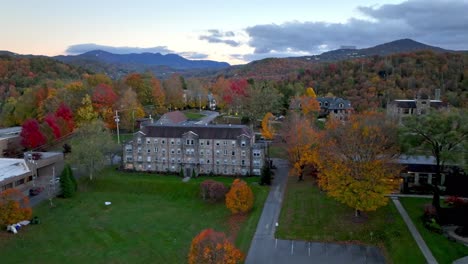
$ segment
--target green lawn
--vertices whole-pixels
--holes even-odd
[[[181,178],[174,176],[163,176],[135,173],[122,173],[110,168],[103,171],[92,184],[83,178],[80,184],[80,191],[77,196],[69,200],[56,199],[56,208],[50,208],[46,202],[34,209],[34,214],[40,217],[42,224],[34,226],[28,226],[17,235],[2,233],[0,239],[0,258],[2,263],[174,263],[185,263],[192,238],[205,228],[213,228],[230,236],[229,225],[230,214],[223,204],[211,204],[203,202],[199,197],[199,183],[205,179],[194,179],[186,183],[181,182]],[[268,192],[268,188],[257,185],[258,178],[247,178],[256,196],[254,209],[241,225],[237,235],[236,244],[243,252],[247,252]],[[233,178],[216,177],[215,180],[231,183]],[[105,207],[104,201],[111,201],[112,205]]]
[[[367,221],[360,223],[353,222],[354,210],[328,197],[315,186],[312,179],[308,178],[303,182],[297,182],[296,177],[289,177],[276,237],[284,239],[295,239],[313,241],[338,242],[346,242],[376,245],[384,249],[387,260],[391,263],[425,263],[425,260],[396,209],[390,201],[387,206],[367,214]]]
[[[273,144],[269,145],[269,154],[271,158],[275,158],[288,159],[288,155],[286,150],[285,147],[278,144]]]
[[[205,115],[200,113],[199,111],[185,111],[183,112],[184,114],[187,118],[187,119],[192,120],[198,120],[204,117],[205,117]]]
[[[417,198],[400,198],[401,202],[410,216],[413,222],[419,231],[434,256],[440,264],[451,263],[455,260],[464,256],[468,256],[468,247],[456,242],[451,241],[442,235],[430,231],[425,228],[424,227],[420,218],[423,213],[423,208],[424,204],[431,203],[431,199]]]

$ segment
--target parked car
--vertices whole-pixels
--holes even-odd
[[[35,196],[39,194],[43,191],[43,188],[39,187],[33,187],[35,188],[31,188],[29,191],[29,195],[31,196]]]

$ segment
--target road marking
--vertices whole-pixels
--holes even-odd
[[[269,224],[266,224],[265,228],[268,229],[269,228]]]
[[[311,245],[311,242],[308,242],[308,256],[310,256],[311,251],[311,247],[310,249]]]
[[[275,239],[275,250],[277,247],[277,239]]]
[[[295,242],[291,241],[291,255],[293,255],[294,247],[294,243]]]

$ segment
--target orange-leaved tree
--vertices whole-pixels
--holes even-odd
[[[22,194],[19,190],[15,189],[8,189],[0,193],[0,226],[4,226],[13,224],[21,221],[30,219],[32,214],[32,210],[29,206],[29,201],[28,197]]]
[[[262,120],[261,127],[261,132],[262,136],[266,139],[273,139],[274,134],[274,130],[272,126],[271,125],[271,121],[273,117],[273,113],[269,112],[268,113],[267,112]]]
[[[310,166],[315,168],[318,158],[318,148],[322,135],[322,133],[315,128],[310,120],[306,117],[291,113],[286,121],[282,135],[287,145],[288,158],[292,166],[290,171],[290,175],[297,176],[299,181],[302,181],[305,169]]]
[[[396,126],[392,121],[386,119],[384,115],[379,113],[365,113],[360,115],[355,115],[347,122],[331,121],[327,125],[326,138],[321,141],[319,169],[319,186],[327,191],[328,195],[353,208],[358,216],[361,211],[372,211],[387,204],[388,198],[384,196],[391,193],[397,188],[399,183],[398,179],[400,168],[394,163],[394,159],[399,155]]]
[[[254,196],[252,191],[245,181],[239,179],[235,179],[229,191],[226,195],[226,207],[234,214],[242,214],[246,213],[252,209],[254,201]]]
[[[192,241],[188,258],[189,264],[234,264],[241,263],[244,258],[244,254],[238,249],[227,239],[225,234],[221,232],[217,232],[212,229],[205,229],[198,234]]]

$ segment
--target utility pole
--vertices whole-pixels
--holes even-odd
[[[117,135],[118,144],[120,145],[119,127],[119,124],[120,120],[118,115],[118,111],[116,109],[114,119],[116,123]]]

